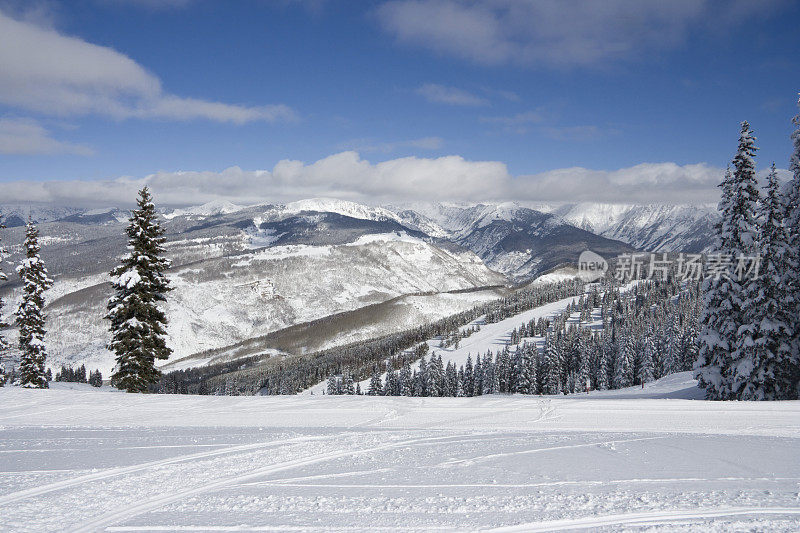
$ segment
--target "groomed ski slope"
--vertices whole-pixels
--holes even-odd
[[[800,461],[800,402],[713,402],[679,399],[696,395],[694,381],[686,373],[673,375],[645,387],[558,397],[492,395],[473,398],[431,398],[324,396],[223,397],[131,395],[72,384],[57,384],[50,390],[0,388],[0,531],[535,531],[603,529],[662,531],[797,531],[800,527]]]

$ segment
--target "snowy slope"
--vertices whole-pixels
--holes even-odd
[[[303,212],[321,212],[336,213],[345,216],[358,219],[378,221],[383,220],[400,220],[395,214],[388,210],[380,207],[372,207],[348,201],[328,198],[314,198],[289,203],[284,206],[278,207],[283,214],[295,214]]]
[[[526,323],[533,319],[552,317],[562,312],[569,303],[578,301],[579,297],[569,297],[513,316],[495,323],[487,324],[480,318],[462,327],[462,331],[476,325],[480,326],[481,330],[461,340],[458,348],[453,347],[445,348],[439,346],[439,339],[431,339],[427,341],[431,351],[441,355],[446,366],[448,362],[452,362],[458,367],[465,364],[470,355],[474,364],[476,354],[484,355],[489,349],[494,353],[504,348],[508,342],[513,329],[518,327],[522,322]],[[322,381],[301,394],[321,394],[326,387],[326,382]],[[369,379],[360,382],[362,390],[367,390],[369,383]],[[416,362],[411,368],[418,368],[420,362]],[[380,376],[385,380],[386,374],[384,373]]]
[[[174,211],[164,217],[168,257],[174,262],[170,275],[177,289],[169,294],[169,342],[176,360],[206,350],[223,347],[304,322],[382,302],[405,294],[432,293],[505,284],[507,279],[487,268],[473,252],[402,226],[390,211],[337,200],[313,199],[289,204],[242,207],[222,201]],[[124,217],[114,217],[116,210],[85,210],[58,221],[41,224],[43,257],[56,283],[47,296],[49,365],[84,363],[108,375],[113,359],[105,347],[108,340],[107,323],[102,320],[109,291],[107,274],[125,248]],[[9,271],[20,258],[23,228],[4,229],[3,242],[10,248]],[[411,328],[410,320],[425,320],[428,314],[410,311],[392,317]],[[12,278],[0,291],[12,303],[20,291],[18,281]],[[451,298],[442,300],[437,314],[450,314],[449,303],[460,311],[464,304]],[[381,324],[368,324],[379,329]]]
[[[408,293],[449,291],[505,283],[503,277],[487,269],[475,255],[468,252],[447,251],[408,235],[365,235],[354,242],[336,246],[287,245],[252,250],[232,256],[214,256],[173,269],[169,276],[175,289],[169,296],[167,311],[170,318],[168,343],[177,359],[205,350],[222,347],[299,323],[380,302]],[[108,340],[107,324],[102,318],[110,287],[103,282],[91,285],[87,283],[63,279],[55,283],[53,298],[49,307],[49,363],[53,365],[86,363],[92,368],[98,367],[107,375],[113,364],[113,357],[104,347]]]
[[[168,371],[224,362],[253,355],[300,354],[323,350],[411,329],[425,323],[435,321],[507,295],[509,289],[501,288],[450,293],[446,292],[404,295],[387,301],[332,315],[310,322],[306,322],[273,332],[265,336],[253,337],[210,352],[201,352],[188,357],[172,360],[161,367],[164,371]]]
[[[477,325],[480,330],[462,338],[457,349],[455,346],[445,347],[440,346],[440,337],[426,340],[431,354],[441,355],[445,366],[451,361],[457,368],[465,365],[469,357],[474,364],[477,354],[482,356],[490,351],[494,354],[502,350],[509,344],[512,331],[524,323],[536,321],[540,318],[551,319],[561,314],[570,303],[577,304],[580,297],[568,297],[515,315],[494,323],[486,324],[483,316],[478,318],[460,328],[463,333]],[[531,283],[537,285],[570,279],[568,270],[539,277]],[[575,312],[570,316],[568,323],[596,329],[601,328],[602,322],[597,315],[594,321],[581,323],[579,319],[580,312]],[[327,389],[327,382],[323,381],[300,393],[318,395]],[[522,341],[535,345],[542,351],[545,341],[544,337],[525,337]],[[639,283],[638,279],[620,287],[620,293],[628,292]],[[368,391],[371,377],[359,382],[362,391]],[[691,397],[702,398],[702,392],[698,389]],[[418,361],[410,366],[415,370],[419,368],[420,362]],[[591,285],[586,288],[587,293],[596,286]],[[382,372],[381,378],[385,383],[386,373]],[[412,350],[406,350],[407,355],[412,355]]]
[[[526,396],[484,396],[476,398],[330,397],[231,397],[134,395],[93,390],[29,390],[0,388],[0,446],[4,467],[0,473],[0,529],[11,531],[438,531],[532,531],[613,529],[659,531],[798,531],[800,524],[797,484],[800,480],[800,402],[711,402],[675,399],[623,399],[619,396],[573,396],[548,399]],[[658,383],[666,396],[680,392],[683,383]]]

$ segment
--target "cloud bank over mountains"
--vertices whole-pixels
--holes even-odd
[[[408,201],[479,201],[652,203],[699,203],[714,202],[719,198],[717,189],[723,170],[703,164],[647,163],[612,171],[593,170],[577,167],[554,170],[538,174],[512,176],[504,163],[495,161],[470,161],[455,155],[436,158],[407,157],[372,163],[353,151],[344,151],[310,163],[293,160],[281,160],[270,170],[244,170],[235,166],[221,171],[162,171],[142,177],[124,177],[102,181],[86,180],[0,183],[0,195],[6,203],[46,203],[71,206],[130,205],[138,189],[147,184],[151,188],[160,204],[177,206],[198,204],[220,199],[247,204],[290,201],[305,198],[323,196],[369,203]]]

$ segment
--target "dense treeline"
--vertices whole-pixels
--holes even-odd
[[[102,386],[102,375],[99,369],[94,371],[89,372],[88,377],[85,365],[81,365],[80,367],[74,369],[70,367],[62,365],[61,370],[55,374],[55,382],[68,382],[87,383],[98,388]]]
[[[428,360],[424,356],[412,371],[414,356],[388,360],[384,378],[381,365],[374,365],[366,394],[401,396],[473,396],[496,393],[555,394],[619,388],[646,383],[670,373],[690,370],[696,358],[697,324],[699,313],[699,283],[695,281],[679,283],[671,279],[644,281],[624,293],[610,286],[588,293],[551,320],[543,318],[522,324],[511,332],[509,344],[496,353],[469,355],[465,364],[457,368],[451,361],[445,366],[441,354],[433,353]],[[341,375],[331,375],[327,380],[326,394],[357,394],[356,377],[346,371]],[[414,355],[427,353],[428,344],[421,344]]]
[[[460,328],[480,317],[485,317],[485,323],[496,322],[542,305],[582,293],[584,284],[579,281],[569,281],[546,286],[522,288],[509,296],[416,328],[366,341],[321,351],[306,356],[288,357],[278,361],[256,357],[208,367],[177,371],[165,375],[155,388],[155,392],[207,394],[294,394],[326,379],[331,375],[349,374],[356,382],[371,376],[374,365],[387,361],[410,357],[403,352],[428,339],[436,337],[459,337]]]

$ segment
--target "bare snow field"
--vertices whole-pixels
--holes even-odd
[[[51,390],[0,388],[0,531],[528,531],[603,530],[690,531],[800,531],[800,402],[709,402],[687,399],[698,396],[691,377],[683,372],[639,388],[557,397],[491,395],[473,398],[429,398],[326,396],[223,397],[132,395],[59,382]]]

